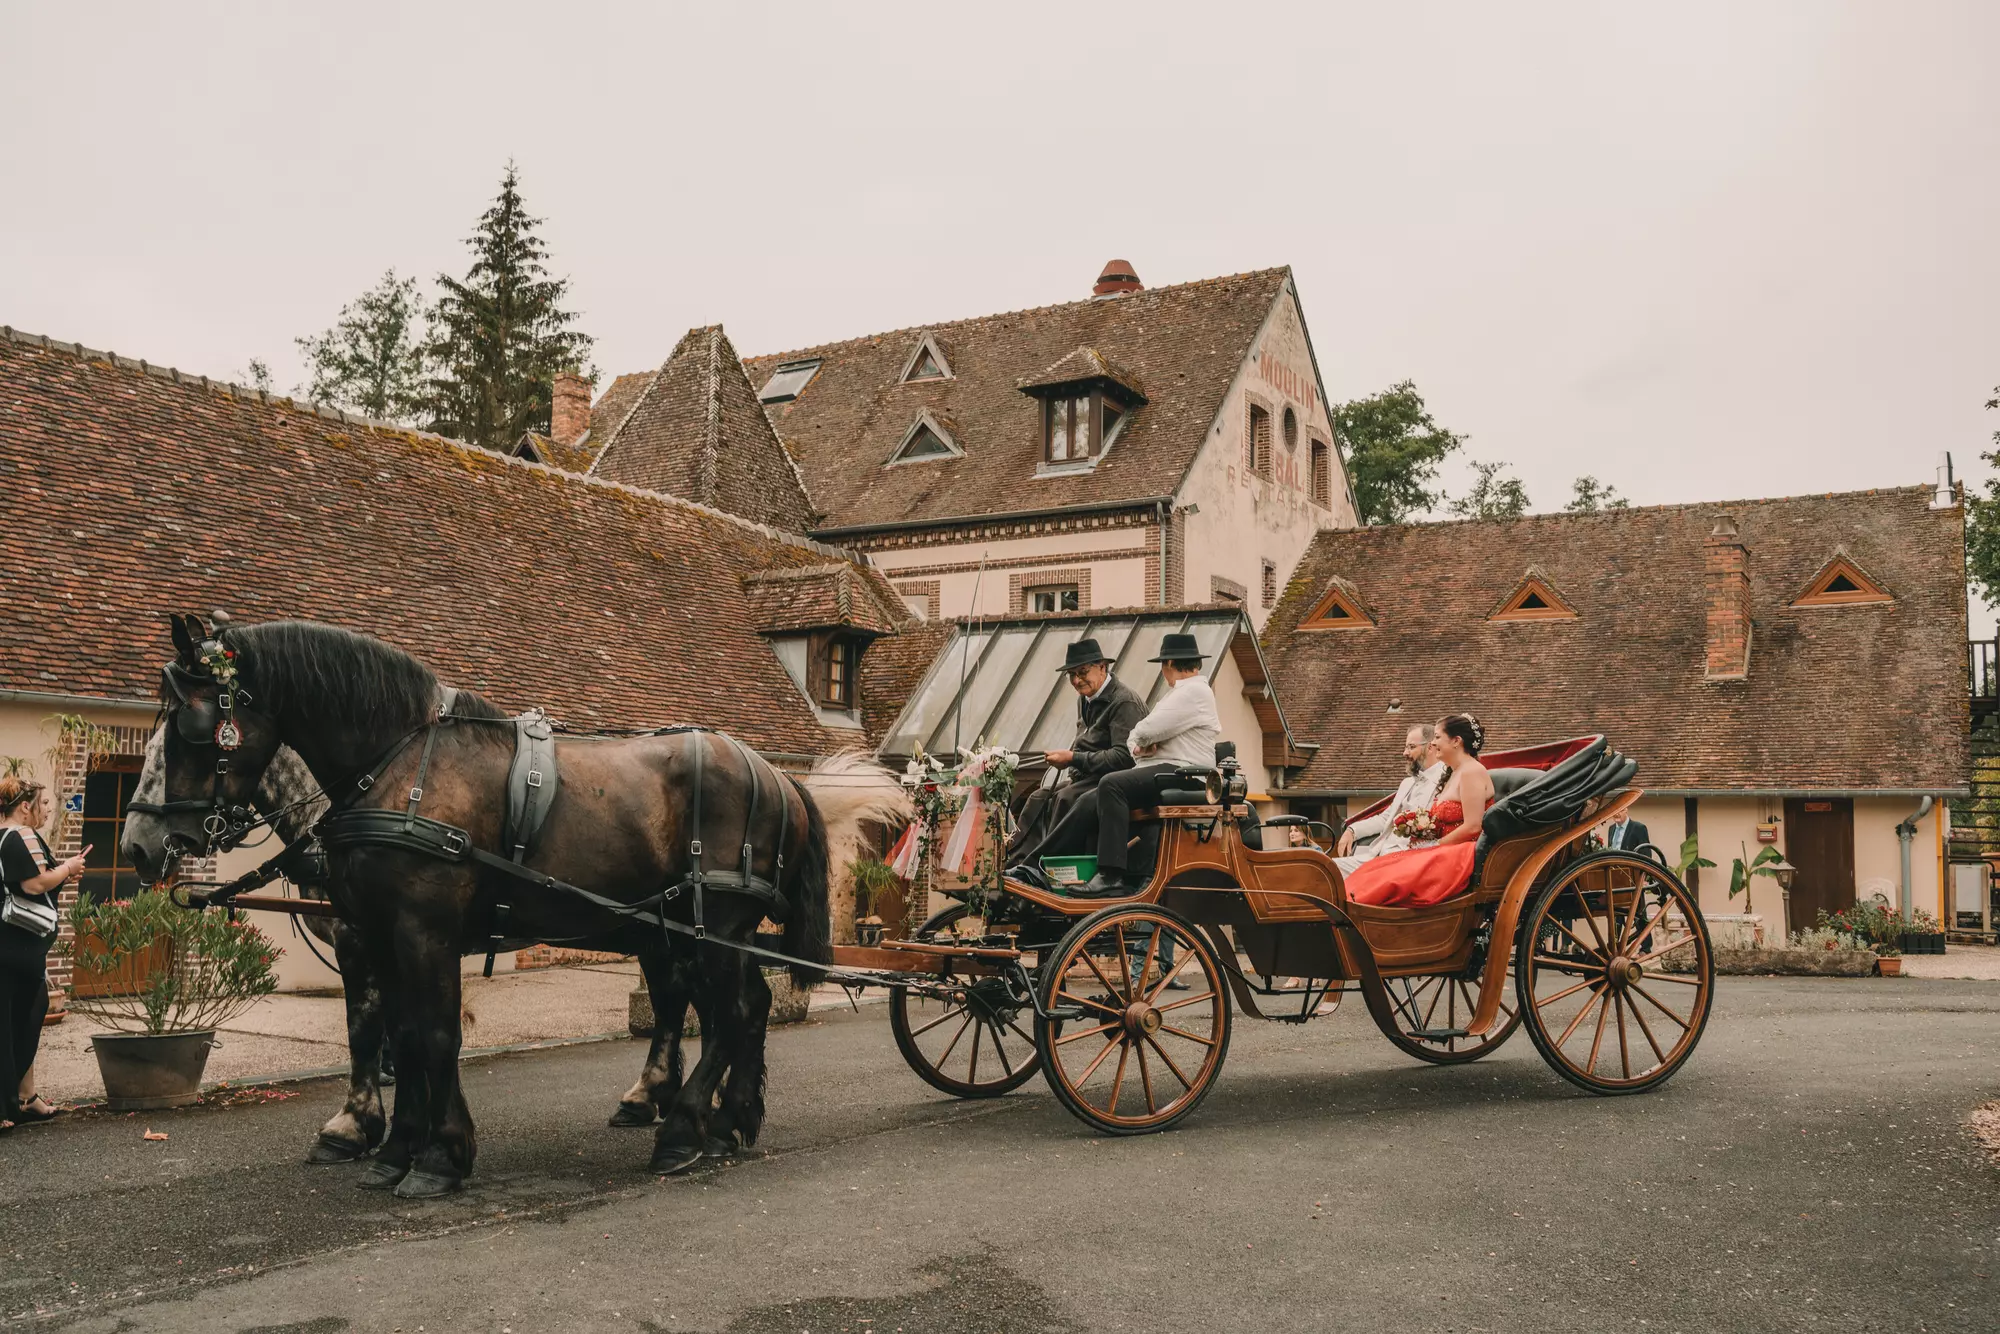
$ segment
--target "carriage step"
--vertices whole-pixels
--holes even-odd
[[[1414,1029],[1410,1034],[1417,1039],[1427,1041],[1445,1041],[1468,1036],[1468,1031],[1461,1027]]]

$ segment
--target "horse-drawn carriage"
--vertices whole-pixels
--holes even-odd
[[[1303,1023],[1357,989],[1384,1036],[1414,1058],[1438,1064],[1469,1062],[1494,1051],[1524,1024],[1545,1060],[1568,1080],[1599,1095],[1641,1092],[1665,1082],[1691,1055],[1709,1014],[1713,975],[1709,944],[1695,898],[1659,860],[1631,851],[1585,850],[1588,831],[1636,802],[1632,765],[1596,737],[1485,756],[1497,791],[1467,892],[1431,907],[1379,907],[1349,902],[1333,859],[1316,843],[1272,846],[1265,834],[1310,825],[1299,815],[1260,822],[1229,757],[1212,772],[1182,771],[1139,818],[1157,849],[1146,888],[1118,901],[1076,898],[1010,878],[985,909],[978,936],[961,934],[971,909],[956,904],[882,950],[837,950],[837,962],[928,973],[927,986],[893,988],[890,1023],[911,1068],[935,1087],[961,1097],[996,1097],[1042,1072],[1058,1098],[1092,1127],[1117,1135],[1161,1130],[1191,1113],[1215,1083],[1227,1053],[1235,1013]]]
[[[1266,846],[1265,833],[1307,824],[1296,815],[1260,823],[1232,756],[1211,770],[1170,772],[1141,821],[1154,872],[1142,892],[1118,900],[1080,899],[1008,878],[966,933],[971,904],[954,905],[904,940],[873,948],[829,946],[829,846],[867,821],[908,817],[908,800],[880,767],[843,760],[805,777],[784,775],[732,738],[697,728],[557,742],[538,713],[512,717],[384,644],[327,627],[285,622],[222,632],[176,617],[177,658],[162,672],[163,711],[123,844],[148,879],[168,879],[183,855],[211,855],[303,811],[325,851],[321,900],[255,898],[244,891],[296,870],[299,841],[249,875],[187,902],[325,912],[339,919],[354,1065],[348,1104],[319,1135],[312,1161],[352,1161],[378,1150],[361,1183],[421,1197],[458,1189],[474,1160],[473,1126],[459,1079],[459,957],[540,939],[639,954],[659,1028],[640,1083],[622,1100],[614,1124],[659,1124],[652,1169],[671,1173],[755,1139],[763,1117],[764,1027],[772,998],[756,961],[787,964],[796,978],[890,987],[894,1038],[914,1070],[939,1089],[970,1098],[1006,1093],[1042,1070],[1058,1097],[1091,1126],[1120,1135],[1166,1128],[1199,1106],[1223,1065],[1235,1012],[1301,1023],[1356,988],[1387,1037],[1412,1057],[1441,1064],[1477,1060],[1523,1026],[1559,1074],[1598,1094],[1654,1088],[1687,1060],[1707,1020],[1714,974],[1697,903],[1661,862],[1630,851],[1582,851],[1587,830],[1633,803],[1632,765],[1595,738],[1487,757],[1500,798],[1488,813],[1467,892],[1422,909],[1352,904],[1322,847]],[[386,1028],[400,1069],[394,1120],[383,1117],[374,1061]],[[703,1051],[692,1071],[680,1065],[680,1020],[691,1004],[702,1019]],[[297,794],[271,786],[289,754],[301,775]],[[783,934],[756,933],[768,916]]]

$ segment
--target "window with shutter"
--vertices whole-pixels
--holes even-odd
[[[1245,447],[1245,467],[1260,477],[1269,477],[1271,470],[1273,437],[1271,415],[1267,409],[1253,403],[1249,408]]]
[[[1310,494],[1313,503],[1326,508],[1331,508],[1331,479],[1332,467],[1330,447],[1323,441],[1314,438],[1310,444]]]

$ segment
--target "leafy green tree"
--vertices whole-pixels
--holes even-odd
[[[1524,485],[1518,478],[1500,476],[1507,465],[1497,462],[1474,462],[1475,481],[1471,489],[1464,495],[1449,501],[1449,511],[1458,517],[1477,519],[1514,519],[1526,513],[1530,502]]]
[[[564,306],[569,280],[550,277],[545,264],[549,253],[535,230],[543,221],[528,214],[520,194],[517,169],[509,162],[499,192],[467,243],[475,258],[463,281],[442,274],[427,352],[432,369],[426,403],[432,430],[490,448],[510,448],[523,431],[549,429],[554,376],[586,361],[593,340],[573,327],[574,317]]]
[[[1983,496],[1968,490],[1966,494],[1966,563],[1969,582],[1975,586],[1988,605],[2000,605],[2000,475],[1987,479]],[[2000,469],[2000,429],[1993,434],[1996,449],[1981,456],[1990,465]],[[1984,404],[1988,410],[2000,409],[2000,386],[1996,386],[1994,397]]]
[[[1625,509],[1630,503],[1618,494],[1613,486],[1599,482],[1593,475],[1583,475],[1573,481],[1573,497],[1563,508],[1570,513],[1587,513],[1607,509]]]
[[[381,420],[414,421],[424,410],[427,390],[424,357],[426,308],[414,279],[398,278],[391,268],[374,287],[343,308],[333,326],[320,334],[294,339],[305,359],[310,380],[295,391],[301,397]]]
[[[1362,524],[1396,523],[1433,508],[1444,498],[1442,489],[1434,485],[1440,463],[1460,446],[1465,437],[1446,430],[1435,422],[1414,384],[1407,379],[1375,395],[1333,406],[1333,424]]]

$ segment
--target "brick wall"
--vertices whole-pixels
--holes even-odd
[[[1704,565],[1707,600],[1706,619],[1706,677],[1711,680],[1740,680],[1747,676],[1751,632],[1750,593],[1746,551],[1734,520],[1725,514],[1719,519],[1704,545]]]

